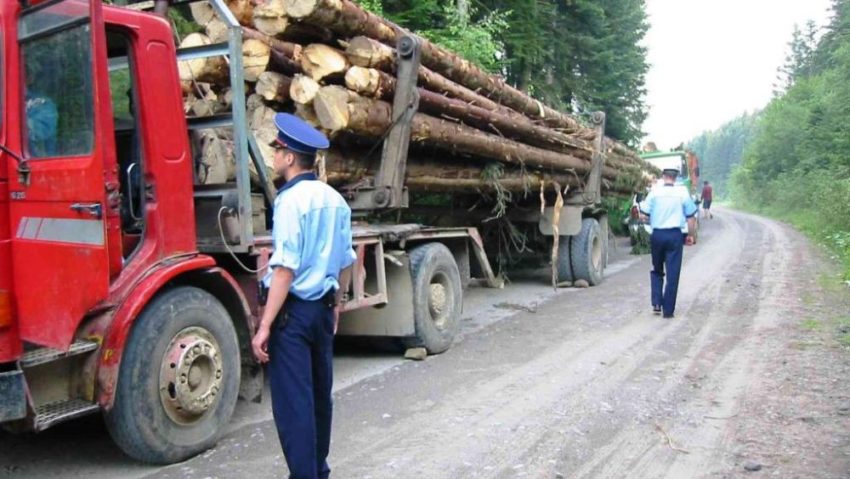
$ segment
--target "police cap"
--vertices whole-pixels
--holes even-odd
[[[274,121],[275,125],[278,130],[278,134],[270,146],[284,147],[295,152],[310,155],[314,155],[319,149],[327,149],[329,146],[329,140],[322,133],[299,118],[289,113],[277,113],[274,117]]]
[[[667,176],[676,177],[680,174],[678,169],[670,168],[666,168],[664,169],[663,169],[662,173]]]

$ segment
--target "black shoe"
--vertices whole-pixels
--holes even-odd
[[[662,310],[661,306],[653,306],[653,313],[657,315],[661,314]]]
[[[663,315],[663,318],[666,319],[674,319],[674,315],[672,314],[668,314],[670,315]]]

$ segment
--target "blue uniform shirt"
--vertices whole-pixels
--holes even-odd
[[[696,215],[697,208],[684,185],[657,185],[652,189],[646,198],[640,205],[640,211],[650,217],[650,224],[653,229],[670,229],[677,228],[685,230],[686,224],[686,219]]]
[[[356,258],[352,245],[351,210],[341,195],[325,183],[318,181],[313,173],[306,173],[290,180],[280,191],[275,201],[274,210],[273,236],[274,250],[269,262],[269,270],[264,279],[265,285],[270,288],[272,268],[283,267],[294,271],[294,278],[289,292],[304,300],[317,300],[333,289],[339,288],[338,275],[341,270],[353,264]]]

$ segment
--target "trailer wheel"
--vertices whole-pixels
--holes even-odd
[[[405,347],[425,347],[431,355],[446,351],[451,345],[458,330],[462,308],[462,293],[461,280],[457,265],[449,249],[441,243],[428,243],[413,249],[410,254],[410,268],[413,287],[413,304],[415,337],[404,339]]]
[[[575,280],[586,280],[591,287],[602,283],[605,260],[605,241],[601,234],[601,229],[597,220],[592,218],[584,218],[582,222],[582,227],[580,233],[570,238],[570,260]]]
[[[149,463],[166,464],[183,460],[214,446],[233,412],[238,394],[240,379],[240,351],[236,334],[231,320],[222,304],[209,293],[194,287],[180,287],[166,292],[152,301],[135,321],[122,358],[113,408],[105,414],[106,424],[114,440],[125,453],[138,460]]]

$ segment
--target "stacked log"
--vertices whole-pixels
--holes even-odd
[[[276,135],[271,119],[277,111],[291,111],[327,134],[333,141],[325,163],[328,181],[343,190],[375,176],[377,165],[362,160],[368,148],[348,148],[342,137],[355,137],[366,144],[380,142],[395,122],[391,103],[396,89],[396,54],[394,46],[407,31],[361,8],[350,0],[227,0],[227,5],[241,26],[243,76],[246,83],[247,124],[257,138],[271,175],[272,150],[264,145]],[[406,185],[411,192],[441,192],[468,194],[495,189],[525,192],[555,183],[581,189],[592,167],[597,132],[572,116],[553,109],[453,53],[420,38],[421,62],[418,73],[418,109],[411,121],[411,145],[440,152],[431,156],[411,152],[406,171]],[[190,115],[205,116],[228,110],[233,100],[227,90],[229,64],[223,57],[180,62],[180,74],[186,97],[186,110]],[[602,171],[604,193],[624,195],[641,187],[652,169],[629,148],[607,137],[601,141],[605,161]],[[199,181],[208,183],[232,180],[235,169],[223,159],[232,154],[232,135],[215,129],[201,136]],[[180,47],[206,45],[228,39],[228,29],[207,3],[197,2],[191,6],[192,16],[204,32],[184,37]],[[499,165],[497,177],[484,171],[491,162]]]

